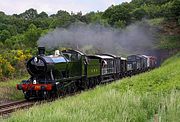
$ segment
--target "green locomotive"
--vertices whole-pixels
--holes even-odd
[[[100,72],[101,62],[99,62],[99,59],[95,58],[91,58],[87,56],[81,52],[76,50],[65,50],[61,52],[61,55],[57,50],[55,54],[56,55],[51,55],[45,56],[45,49],[44,47],[40,47],[38,48],[39,52],[38,56],[32,57],[27,63],[27,70],[31,76],[28,80],[24,80],[19,84],[17,84],[17,89],[22,90],[24,94],[26,99],[28,99],[32,97],[44,98],[48,98],[53,96],[62,95],[66,93],[73,92],[79,89],[84,89],[95,86],[95,85],[99,83],[100,77]]]

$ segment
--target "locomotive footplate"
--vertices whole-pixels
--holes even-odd
[[[52,89],[52,84],[17,84],[17,89],[20,90],[26,91],[30,90],[39,91],[43,90],[44,92],[44,90],[47,91],[51,91]]]

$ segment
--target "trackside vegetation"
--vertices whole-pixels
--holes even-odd
[[[14,113],[11,117],[7,119],[3,119],[3,121],[13,122],[17,121],[19,122],[23,121],[29,122],[33,121],[44,122],[52,122],[61,121],[65,122],[67,121],[72,122],[85,121],[89,122],[96,121],[110,122],[108,121],[126,122],[152,122],[156,121],[163,122],[165,121],[170,122],[176,122],[180,121],[180,71],[180,53],[164,62],[161,67],[149,72],[128,78],[123,79],[118,81],[107,85],[103,85],[99,86],[92,90],[86,91],[80,94],[62,99],[57,100],[54,102],[43,104],[39,106],[35,106],[27,110],[21,110]]]
[[[27,79],[27,77],[22,77],[24,78],[13,80],[9,80],[5,82],[1,82],[0,85],[0,102],[7,101],[17,100],[24,99],[24,94],[23,96],[22,92],[21,92],[16,89],[16,84],[23,80],[23,79]]]

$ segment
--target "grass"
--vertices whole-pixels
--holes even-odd
[[[105,86],[99,86],[92,90],[87,91],[75,96],[69,97],[63,99],[57,100],[55,102],[43,104],[39,106],[35,106],[27,110],[20,110],[13,114],[10,118],[1,121],[17,122],[25,122],[23,121],[29,122],[33,121],[44,122],[49,122],[63,121],[61,122],[72,121],[76,122],[83,121],[90,122],[95,121],[99,122],[100,121],[107,122],[111,121],[118,122],[124,121],[131,122],[150,122],[157,121],[161,122],[165,121],[170,122],[175,122],[180,121],[180,72],[180,53],[173,57],[169,59],[163,64],[161,68],[156,69],[152,71],[129,78],[124,79]]]
[[[0,82],[0,100],[16,100],[23,99],[24,97],[22,93],[23,92],[16,89],[16,84],[21,82],[23,79],[27,79],[26,76],[25,78],[13,80],[11,80],[4,82]]]
[[[77,122],[84,121],[98,121],[96,122],[103,121],[123,121],[121,122],[128,121],[135,121],[139,122],[152,121],[154,120],[156,115],[158,115],[158,119],[161,120],[178,121],[180,112],[178,106],[180,102],[178,98],[180,97],[180,93],[173,91],[168,95],[164,97],[164,94],[153,95],[149,93],[142,94],[144,95],[139,95],[131,91],[123,93],[119,92],[114,89],[106,91],[103,91],[107,89],[98,88],[94,91],[91,91],[74,97],[70,97],[62,100],[58,100],[53,103],[43,105],[36,107],[34,107],[27,111],[19,111],[13,115],[10,119],[5,121],[16,121],[20,122],[20,121],[24,122],[25,121],[29,122],[33,121],[44,122],[48,122],[52,121],[53,122],[60,121],[64,122],[67,121],[71,122],[73,121]]]

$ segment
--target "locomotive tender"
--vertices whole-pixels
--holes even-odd
[[[138,73],[143,72],[156,66],[156,58],[152,56],[138,55],[132,55],[125,58],[110,54],[85,55],[85,54],[79,51],[75,50],[65,50],[60,53],[59,50],[56,50],[54,55],[45,55],[45,47],[38,47],[38,55],[33,57],[28,61],[26,66],[27,70],[31,77],[27,80],[23,80],[20,84],[17,84],[17,89],[23,91],[25,99],[36,98],[42,98],[47,99],[53,97],[60,96],[69,93],[94,87],[99,84],[105,82],[109,82],[126,76],[130,76]]]

